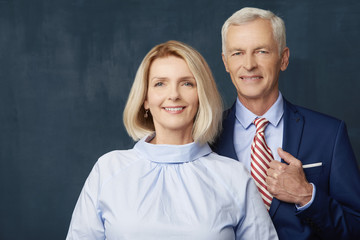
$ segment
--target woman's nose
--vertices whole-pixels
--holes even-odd
[[[175,101],[176,100],[180,99],[180,95],[179,91],[178,86],[172,86],[169,93],[169,100]]]

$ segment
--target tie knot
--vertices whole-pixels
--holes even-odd
[[[267,125],[268,125],[269,121],[265,118],[256,118],[253,122],[256,127],[256,131],[257,133],[264,132]]]

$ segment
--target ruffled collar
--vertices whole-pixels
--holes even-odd
[[[211,153],[212,151],[208,144],[204,144],[202,145],[196,142],[188,143],[190,144],[180,145],[154,144],[149,143],[145,140],[153,139],[149,136],[142,139],[135,144],[134,149],[139,152],[141,157],[156,163],[168,163],[170,164],[191,162],[199,158],[207,155]]]

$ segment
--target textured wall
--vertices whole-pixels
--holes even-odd
[[[360,3],[356,0],[299,1],[289,0],[236,1],[182,0],[177,1],[127,0],[0,0],[0,214],[0,240],[64,239],[66,234],[73,209],[83,184],[97,158],[109,150],[130,148],[134,144],[127,135],[122,124],[122,111],[137,68],[145,54],[156,44],[172,39],[183,41],[193,46],[203,54],[212,69],[220,90],[228,107],[232,104],[236,96],[229,77],[222,66],[220,29],[223,23],[233,12],[245,6],[254,6],[269,9],[283,17],[287,26],[288,42],[291,52],[289,69],[281,75],[280,85],[283,95],[290,101],[337,117],[346,121],[353,146],[359,161],[360,153],[359,93],[360,85],[358,77],[360,49],[358,45],[360,41]]]

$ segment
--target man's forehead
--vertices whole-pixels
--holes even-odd
[[[239,25],[231,25],[228,30],[226,38],[226,44],[230,46],[231,45],[271,45],[273,40],[274,42],[275,40],[273,34],[272,28],[265,25],[253,25],[245,26],[248,24],[243,24]],[[249,22],[249,24],[250,24],[255,21],[251,21],[253,22]],[[265,20],[268,21],[270,20]]]

